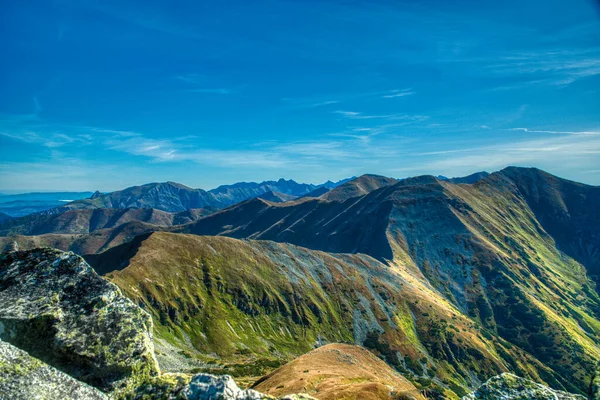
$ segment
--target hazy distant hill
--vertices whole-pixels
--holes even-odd
[[[75,201],[47,211],[45,213],[60,213],[72,209],[115,208],[150,208],[170,212],[178,212],[190,209],[209,208],[217,209],[223,208],[250,198],[254,198],[270,192],[282,194],[270,198],[290,199],[304,195],[319,187],[335,187],[338,183],[328,182],[322,185],[300,184],[292,180],[285,180],[281,179],[277,181],[266,181],[261,183],[243,182],[219,187],[209,191],[198,189],[193,189],[175,182],[155,183],[132,187],[117,191],[104,194],[96,193],[90,198]]]
[[[1,213],[0,211],[0,224],[1,224],[12,219],[13,217],[4,213]]]
[[[296,183],[294,180],[287,180],[281,179],[277,181],[266,181],[261,183],[247,182],[242,182],[231,185],[225,185],[209,191],[220,203],[223,207],[231,205],[250,198],[258,197],[269,192],[275,192],[290,196],[290,199],[296,197],[301,196],[315,189],[316,185]]]
[[[92,209],[75,209],[56,214],[35,214],[10,220],[0,224],[0,236],[17,235],[72,234],[85,234],[108,228],[113,228],[128,222],[136,221],[161,227],[169,227],[193,222],[211,213],[208,209],[191,209],[176,213],[170,213],[154,209],[140,208],[117,209],[107,208],[94,208]]]
[[[69,202],[91,196],[93,192],[52,192],[48,193],[42,192],[37,193],[30,193],[7,195],[0,195],[0,212],[4,213],[13,217],[18,217],[33,213],[42,211],[61,206]]]

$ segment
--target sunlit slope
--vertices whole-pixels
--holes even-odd
[[[456,185],[437,181],[419,185],[415,190],[408,191],[408,187],[398,188],[391,197],[394,203],[388,226],[388,236],[394,250],[394,259],[414,264],[436,290],[472,319],[486,328],[487,332],[495,333],[531,354],[555,371],[561,384],[569,390],[584,392],[591,378],[591,372],[600,355],[600,301],[584,267],[557,249],[555,242],[544,230],[512,181],[499,172],[473,185]]]
[[[535,357],[553,370],[552,376],[540,377],[548,384],[574,392],[584,392],[591,378],[591,371],[599,358],[600,328],[600,300],[584,265],[593,273],[600,225],[591,223],[598,217],[600,205],[593,201],[598,188],[569,182],[537,170],[510,168],[471,184],[455,184],[427,176],[408,179],[376,189],[361,196],[338,201],[311,199],[296,203],[273,204],[257,200],[244,203],[185,226],[182,230],[193,233],[264,239],[291,243],[330,252],[365,253],[389,265],[400,265],[406,280],[413,279],[460,311],[489,334],[497,334]],[[549,226],[564,226],[580,235],[569,242]],[[437,355],[438,359],[452,360],[456,355],[450,345]],[[533,202],[539,197],[548,205],[541,212]],[[525,188],[546,194],[537,197],[525,192]],[[559,207],[561,214],[551,211]]]
[[[351,400],[389,400],[392,395],[398,398],[411,398],[415,400],[425,400],[416,387],[388,365],[368,351],[361,347],[344,344],[329,344],[314,350],[297,358],[261,379],[252,387],[266,394],[278,396],[300,392],[308,393],[320,400],[346,399]]]
[[[483,381],[486,377],[507,370],[511,364],[523,375],[552,382],[556,379],[551,371],[517,348],[481,329],[420,277],[414,275],[412,268],[399,262],[388,266],[366,255],[330,254],[267,241],[244,241],[223,237],[212,237],[164,233],[154,233],[136,245],[125,245],[100,255],[94,262],[129,259],[128,267],[106,275],[122,288],[129,297],[152,313],[155,323],[158,358],[164,369],[187,367],[202,370],[216,370],[242,376],[263,374],[282,363],[309,351],[320,343],[339,342],[362,344],[377,353],[390,365],[424,387],[436,388],[441,392],[450,389],[459,394]]]

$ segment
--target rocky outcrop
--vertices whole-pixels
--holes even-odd
[[[81,399],[96,400],[107,400],[108,398],[105,394],[94,388],[78,381],[66,374],[30,356],[25,352],[0,339],[0,398],[17,400],[46,399],[77,400]]]
[[[257,400],[270,399],[273,397],[264,395],[254,390],[241,390],[229,375],[217,376],[206,374],[199,374],[194,377],[186,388],[182,392],[183,398],[187,400],[219,400],[223,399],[240,400]]]
[[[66,373],[76,379],[87,383],[106,392],[128,390],[158,373],[158,367],[154,356],[151,336],[152,322],[150,315],[124,297],[118,287],[98,276],[82,258],[74,254],[51,249],[9,252],[0,256],[0,338],[27,352],[32,356]]]
[[[217,376],[209,374],[200,373],[190,379],[184,375],[172,374],[166,374],[154,379],[139,387],[131,397],[135,400],[170,399],[185,400],[318,400],[306,394],[293,394],[278,398],[250,389],[243,390],[239,388],[232,378],[228,375]]]
[[[532,399],[541,400],[586,400],[583,396],[571,394],[566,392],[553,390],[546,386],[539,384],[527,379],[521,378],[509,373],[504,373],[490,379],[481,386],[474,392],[464,397],[463,400],[528,400]]]

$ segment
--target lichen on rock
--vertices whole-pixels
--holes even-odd
[[[30,356],[25,352],[0,339],[0,399],[25,400],[38,399],[85,400],[108,400],[107,396],[99,390],[78,381],[58,370]]]
[[[505,373],[491,378],[482,385],[475,391],[464,397],[463,400],[585,400],[585,397],[561,391],[557,391],[550,388],[527,379],[521,378],[509,373]]]
[[[122,295],[118,287],[98,276],[82,258],[72,253],[49,249],[38,249],[29,251],[15,251],[0,255],[0,338],[24,350],[32,356],[80,380],[107,392],[128,390],[158,373],[158,366],[154,357],[151,334],[152,324],[151,316]]]

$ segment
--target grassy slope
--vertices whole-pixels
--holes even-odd
[[[331,344],[319,348],[296,359],[274,371],[260,380],[253,388],[263,393],[278,396],[295,393],[307,393],[321,400],[345,399],[350,400],[390,400],[390,391],[396,395],[412,396],[416,400],[425,400],[416,387],[380,359],[361,347],[342,344]]]
[[[450,198],[452,212],[468,230],[469,234],[454,237],[457,241],[463,240],[472,257],[460,261],[468,279],[452,277],[456,270],[446,263],[446,274],[438,272],[445,269],[443,263],[433,272],[431,281],[441,290],[448,291],[448,287],[457,282],[462,284],[466,302],[461,309],[486,328],[530,353],[555,371],[554,377],[540,375],[542,379],[555,386],[559,385],[573,392],[584,392],[590,380],[593,367],[600,358],[600,299],[594,290],[594,284],[586,275],[585,268],[558,250],[553,240],[542,228],[518,191],[500,174],[472,186],[444,184],[444,191]],[[438,260],[428,259],[430,265]]]
[[[210,237],[154,232],[134,252],[127,268],[107,274],[133,300],[150,311],[154,319],[160,360],[166,365],[173,365],[173,348],[178,358],[187,357],[198,370],[225,372],[238,376],[258,376],[291,359],[310,350],[319,342],[359,343],[373,350],[399,371],[412,378],[420,388],[446,387],[461,395],[491,375],[507,370],[510,364],[519,365],[524,375],[537,377],[537,370],[552,373],[534,359],[500,339],[484,333],[469,319],[431,287],[425,280],[415,276],[413,267],[399,262],[389,266],[363,255],[330,254],[267,241],[243,241],[222,237]],[[445,396],[454,396],[447,390]]]
[[[472,185],[459,185],[439,181],[432,177],[418,177],[376,190],[360,198],[330,203],[317,200],[274,206],[258,202],[244,204],[206,218],[186,228],[189,232],[267,239],[298,244],[327,251],[364,252],[407,271],[404,279],[413,279],[468,317],[487,335],[498,335],[534,356],[554,371],[549,374],[545,369],[517,363],[506,364],[512,371],[521,371],[556,388],[582,393],[589,383],[592,367],[599,358],[599,341],[600,300],[583,266],[557,249],[557,245],[530,208],[531,198],[524,195],[514,182],[515,178],[506,172],[495,174]],[[596,230],[574,211],[593,216],[597,212],[588,196],[586,212],[575,207],[570,211],[585,228],[588,236]],[[446,347],[426,349],[438,360],[454,360],[458,351],[449,343]],[[557,184],[546,189],[547,179],[538,185],[540,190],[557,192]],[[453,368],[463,376],[467,373],[457,364]],[[529,170],[512,172],[526,176]],[[595,254],[592,248],[581,257]],[[253,211],[251,220],[244,219]]]

